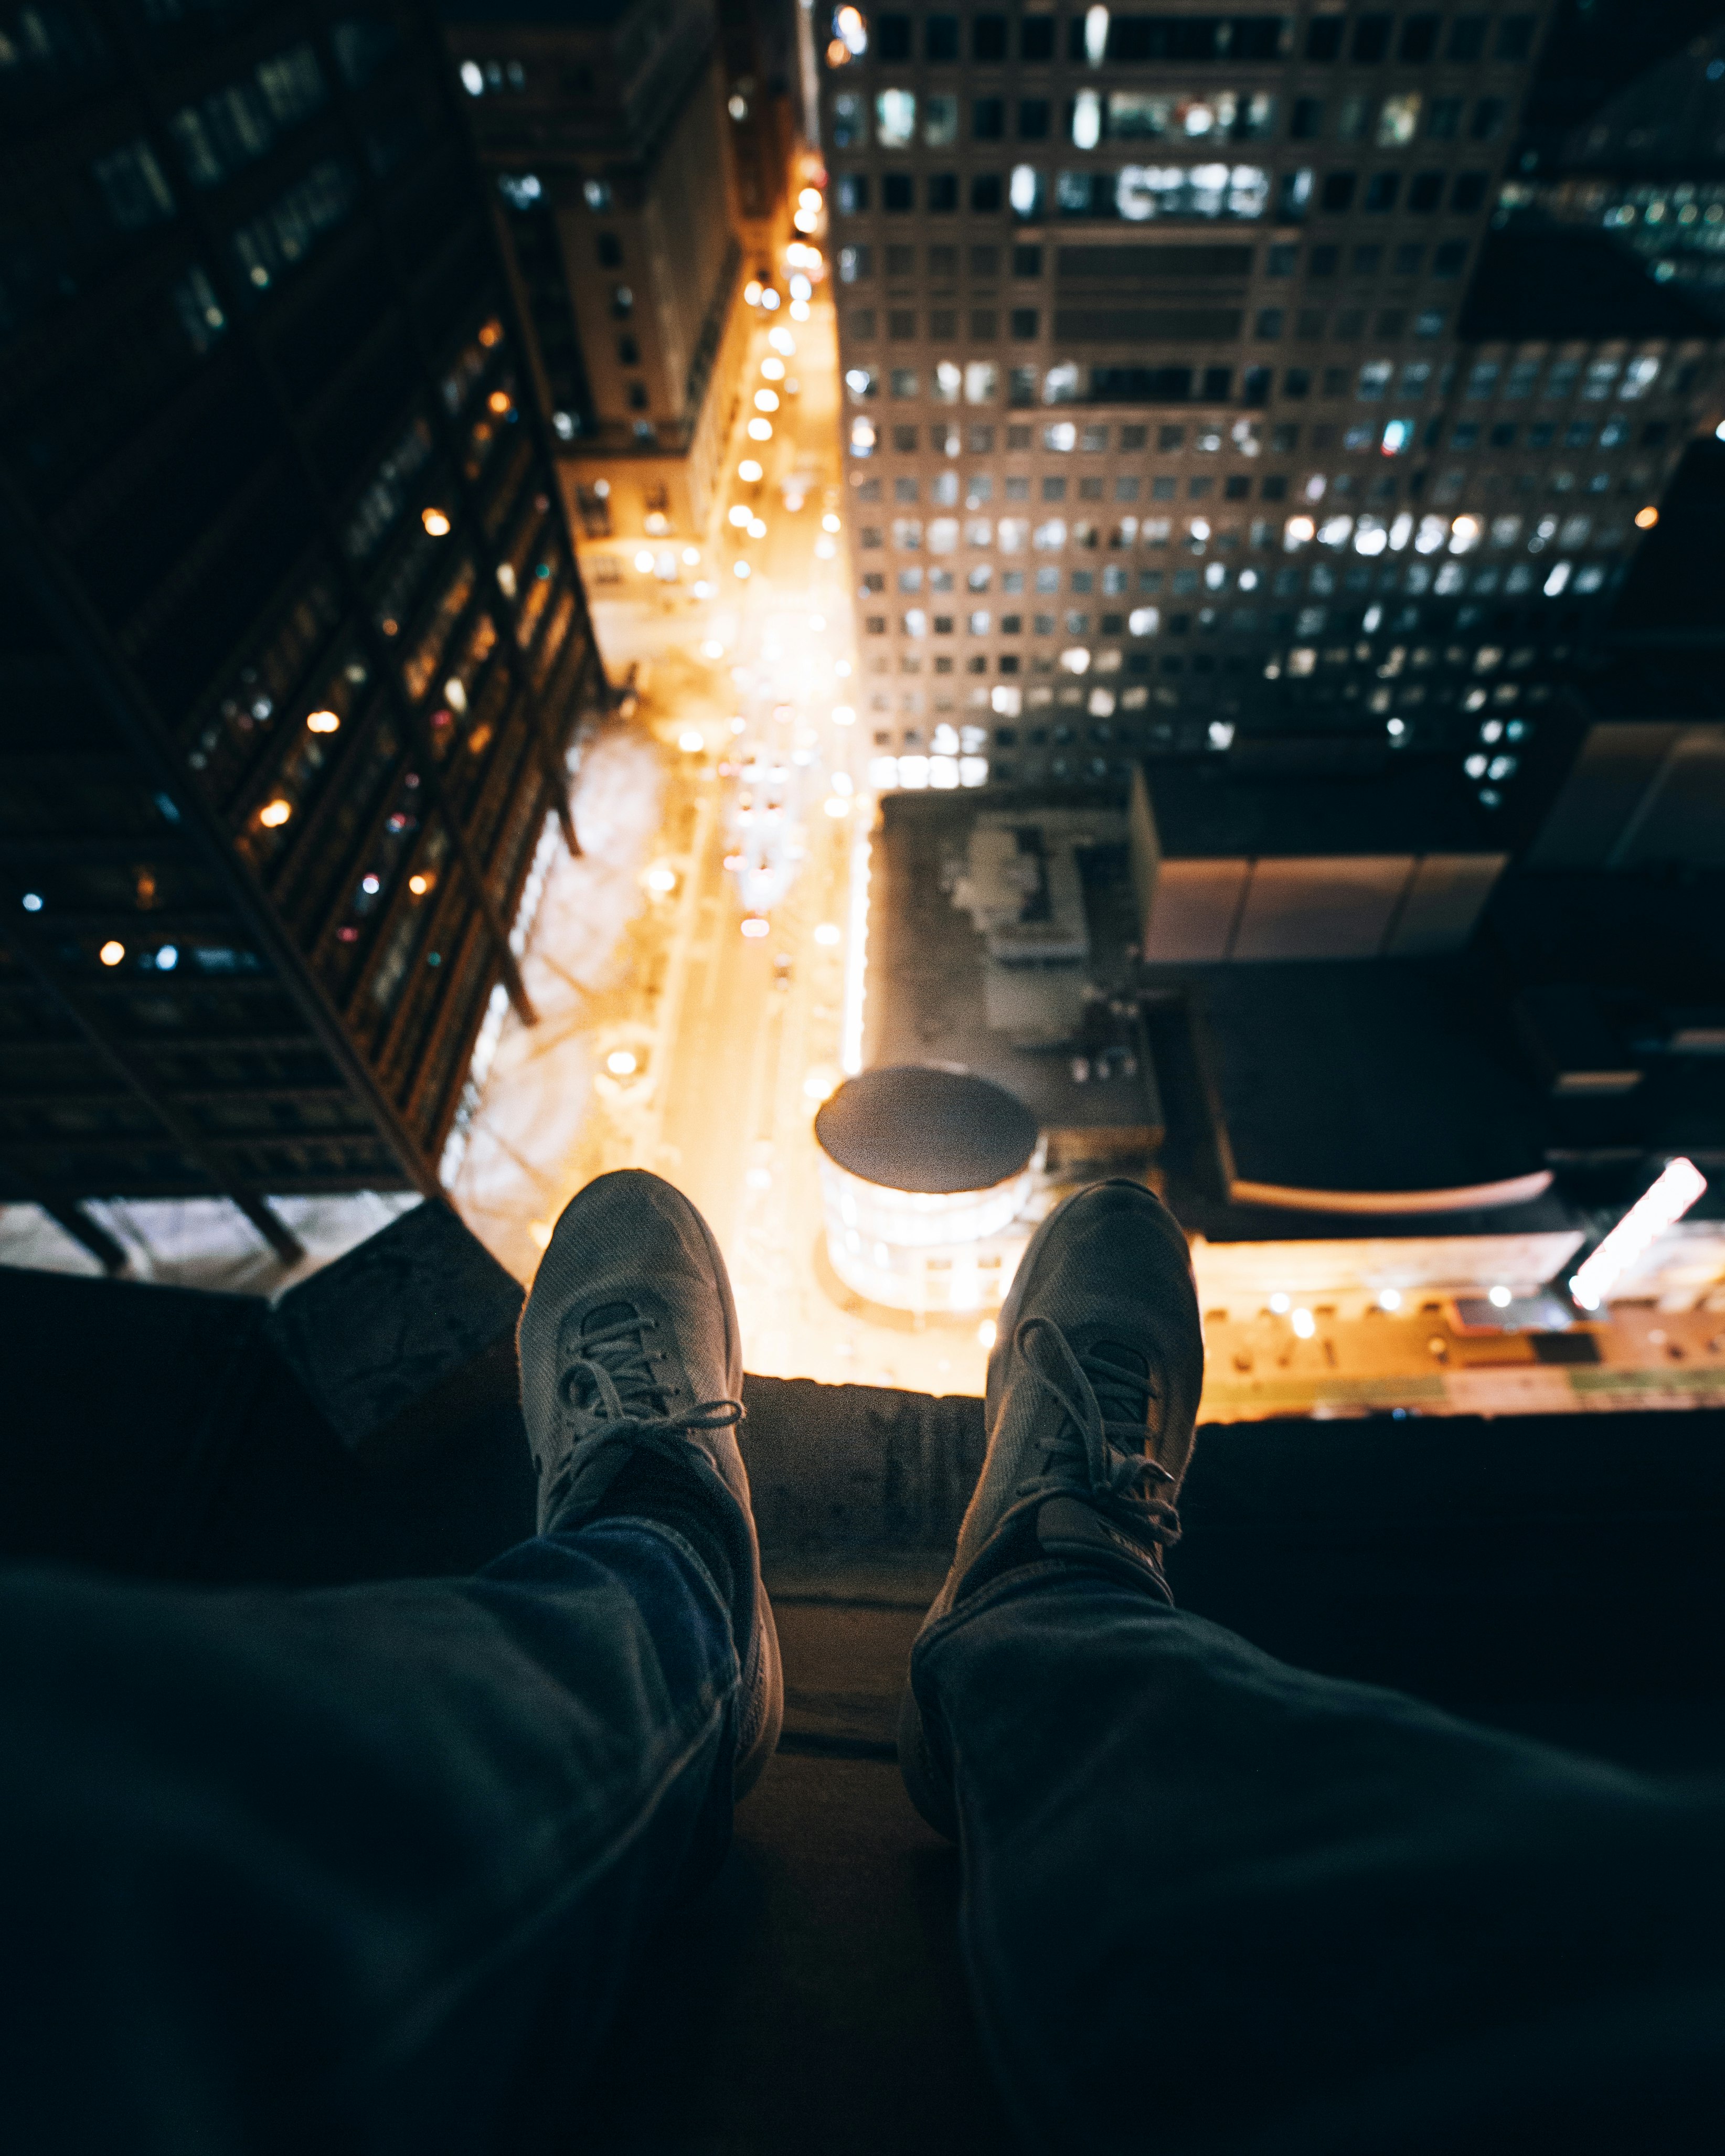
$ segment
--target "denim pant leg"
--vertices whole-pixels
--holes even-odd
[[[522,2148],[529,2086],[550,2067],[577,2123],[581,2085],[644,1933],[729,1829],[729,1740],[737,1669],[724,1608],[700,1563],[670,1531],[616,1520],[521,1545],[475,1578],[300,1593],[165,1589],[43,1569],[0,1575],[0,1932],[9,1969],[0,2023],[0,2136],[12,2156],[123,2150],[131,2156],[352,2149],[439,2156]]]
[[[1025,2145],[1040,2149],[1330,2156],[1712,2149],[1725,2146],[1725,1793],[1718,1779],[1655,1779],[1470,1725],[1397,1694],[1288,1669],[1220,1628],[1098,1574],[1047,1563],[999,1580],[922,1637],[912,1676],[932,1740],[953,1762],[963,1866],[963,1945],[985,2046]]]

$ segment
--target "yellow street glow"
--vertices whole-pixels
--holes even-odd
[[[762,467],[755,459],[744,459],[738,466],[738,477],[746,483],[757,483],[762,477]]]
[[[637,571],[644,574],[651,572],[654,567],[654,557],[650,550],[641,549],[634,557],[634,565]]]
[[[336,713],[328,709],[321,709],[309,713],[306,719],[307,728],[314,733],[322,735],[332,734],[340,729],[341,719]]]
[[[699,729],[689,728],[681,732],[679,737],[679,745],[683,752],[693,754],[701,752],[705,747],[705,737]]]
[[[823,530],[829,533],[836,533],[841,529],[841,521],[836,514],[829,512],[823,516],[821,521]]]
[[[749,421],[747,432],[751,439],[763,443],[772,439],[773,429],[770,421],[762,417],[757,417]]]
[[[835,923],[824,922],[819,925],[814,932],[814,937],[817,944],[829,947],[835,946],[841,941],[841,931]]]
[[[853,707],[841,704],[834,707],[831,715],[833,722],[837,726],[846,726],[855,724],[855,714]]]
[[[783,360],[770,355],[761,361],[760,372],[766,380],[775,382],[783,380],[786,370]]]
[[[732,505],[727,514],[729,524],[737,528],[746,528],[752,521],[752,515],[746,505]]]
[[[104,965],[110,968],[118,965],[125,957],[125,946],[117,940],[110,940],[101,946],[99,953],[100,959]]]
[[[259,820],[265,828],[275,829],[285,824],[292,814],[292,805],[285,798],[277,797],[265,804],[259,812]]]
[[[776,412],[779,408],[779,399],[776,392],[768,388],[761,388],[755,393],[753,401],[757,410],[764,413]]]
[[[422,511],[422,524],[428,535],[436,537],[446,536],[451,529],[450,519],[442,510],[434,507],[427,507]]]
[[[749,537],[757,540],[766,536],[768,527],[762,520],[757,518],[751,521],[747,527]]]

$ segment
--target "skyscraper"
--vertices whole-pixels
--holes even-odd
[[[1542,316],[1475,284],[1548,11],[1522,7],[1376,10],[1317,5],[1255,15],[1031,6],[967,13],[834,11],[823,85],[867,709],[879,786],[956,781],[1122,781],[1129,753],[1227,751],[1244,760],[1332,769],[1399,754],[1463,757],[1485,806],[1508,802],[1527,732],[1604,608],[1684,443],[1712,408],[1713,331],[1692,306]]]
[[[770,228],[784,185],[760,138],[773,119],[768,85],[746,71],[733,87],[724,54],[754,50],[747,24],[728,23],[723,54],[712,0],[616,0],[561,14],[515,0],[444,0],[449,46],[465,90],[552,412],[558,456],[584,537],[660,539],[701,534],[711,511],[737,360],[746,239]],[[747,153],[747,205],[739,198],[737,137]]]
[[[417,10],[384,4],[331,17],[294,3],[213,12],[169,0],[73,0],[29,15],[4,49],[10,169],[0,316],[5,358],[0,498],[8,572],[1,608],[0,1193],[41,1203],[111,1262],[116,1252],[77,1204],[85,1196],[227,1194],[280,1250],[293,1247],[266,1194],[397,1185],[431,1190],[494,988],[526,1008],[512,942],[538,850],[570,825],[565,755],[577,718],[603,686],[521,342],[440,43]]]

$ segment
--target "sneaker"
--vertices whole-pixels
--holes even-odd
[[[668,1183],[646,1171],[626,1170],[598,1177],[566,1206],[538,1269],[520,1324],[518,1338],[524,1418],[540,1480],[539,1532],[578,1527],[594,1516],[624,1467],[647,1450],[689,1475],[691,1506],[706,1515],[735,1583],[731,1624],[741,1671],[734,1794],[747,1793],[777,1744],[783,1714],[783,1679],[774,1621],[762,1579],[748,1481],[735,1434],[743,1418],[741,1352],[735,1305],[722,1255],[701,1213]]]
[[[954,1562],[922,1629],[924,1632],[995,1577],[1045,1559],[1063,1559],[1107,1571],[1172,1604],[1161,1557],[1180,1533],[1175,1502],[1190,1456],[1203,1378],[1203,1347],[1196,1289],[1185,1237],[1167,1208],[1142,1184],[1115,1179],[1084,1188],[1060,1204],[1033,1236],[1003,1308],[988,1366],[985,1409],[987,1447],[980,1479],[961,1526]],[[911,1798],[931,1825],[957,1839],[950,1777],[932,1745],[914,1691],[906,1688],[901,1713],[898,1756]]]

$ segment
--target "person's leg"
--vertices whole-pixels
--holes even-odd
[[[1393,1694],[1297,1673],[1170,1604],[1160,1552],[1179,1532],[1173,1503],[1189,1456],[1203,1364],[1195,1295],[1180,1232],[1147,1192],[1112,1183],[1070,1199],[1039,1231],[1014,1281],[988,1372],[988,1450],[951,1573],[914,1650],[900,1753],[918,1808],[963,1846],[964,1952],[985,2043],[1027,2145],[1090,2152],[1153,2146],[1171,2156],[1405,2156],[1436,2151],[1712,2148],[1724,2076],[1725,1790],[1669,1787],[1472,1727]]]
[[[581,2086],[645,1928],[723,1853],[732,1810],[775,1745],[783,1690],[736,1429],[742,1374],[734,1306],[720,1252],[696,1209],[654,1176],[601,1177],[565,1209],[524,1312],[520,1338],[524,1419],[540,1474],[540,1534],[470,1580],[398,1584],[302,1595],[155,1590],[44,1571],[0,1576],[0,1925],[13,1979],[0,2019],[0,2109],[8,2149],[161,2152],[524,2150],[523,2080],[557,2082],[575,2131]]]
[[[1409,2156],[1414,2152],[1717,2148],[1725,2102],[1725,1794],[1717,1786],[1669,1786],[1466,1725],[1399,1696],[1289,1670],[1223,1630],[1098,1571],[1055,1561],[1000,1577],[919,1643],[915,1678],[951,1761],[964,1869],[962,1944],[985,2044],[1012,2112],[1031,2147],[1096,2152],[1153,2146],[1163,2155],[1259,2150],[1312,2156]]]
[[[4,2140],[18,2154],[115,2148],[136,2155],[325,2148],[469,2153],[501,2146],[542,2061],[566,2081],[572,2105],[641,1937],[726,1830],[737,1666],[724,1609],[702,1569],[662,1530],[619,1520],[523,1545],[474,1581],[408,1583],[304,1594],[187,1592],[109,1583],[68,1573],[14,1572],[0,1583],[0,1925],[11,1973],[0,2027]]]

